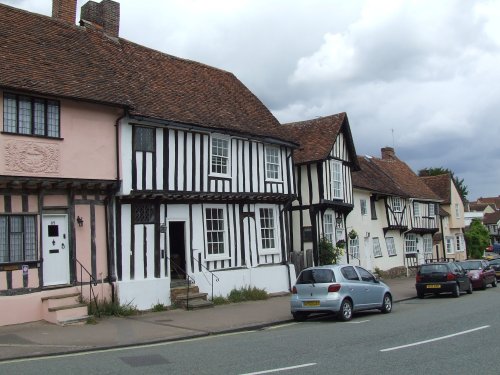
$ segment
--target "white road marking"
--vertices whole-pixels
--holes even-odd
[[[404,345],[380,350],[381,352],[385,352],[392,351],[405,348],[424,344],[437,341],[446,339],[457,336],[488,328],[491,326],[487,325],[463,331],[448,335],[435,338]]]
[[[307,363],[309,364],[305,364],[293,366],[288,367],[280,368],[273,369],[256,372],[241,374],[242,375],[252,375],[265,374],[277,372],[290,370],[307,367],[314,366],[317,364],[315,363]]]
[[[360,321],[350,321],[346,323],[354,324],[357,324],[369,322],[371,320],[364,320]]]

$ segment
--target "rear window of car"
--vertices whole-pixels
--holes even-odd
[[[438,272],[444,273],[448,272],[448,269],[446,265],[442,264],[432,264],[430,265],[424,265],[420,266],[420,274],[428,274]]]
[[[482,269],[483,265],[481,261],[464,261],[460,263],[463,268],[467,270],[477,270]]]
[[[326,283],[335,282],[335,276],[333,271],[329,269],[313,269],[309,270],[305,270],[300,274],[296,284]]]

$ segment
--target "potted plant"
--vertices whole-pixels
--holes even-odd
[[[357,232],[353,229],[348,233],[348,235],[350,239],[354,239],[358,237],[358,236]]]

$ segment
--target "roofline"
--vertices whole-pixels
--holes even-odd
[[[236,131],[233,129],[210,127],[197,124],[179,122],[175,121],[151,117],[129,114],[130,118],[136,121],[138,125],[150,125],[154,124],[156,125],[171,126],[187,130],[195,130],[208,133],[221,132],[228,134],[245,138],[257,139],[266,143],[270,143],[295,148],[300,146],[294,142],[287,141],[269,136],[263,136],[248,132],[244,132]]]
[[[105,105],[120,108],[131,109],[130,105],[125,103],[119,102],[111,102],[75,96],[65,95],[50,93],[42,91],[24,89],[8,86],[0,85],[0,90],[5,91],[13,91],[13,93],[20,93],[28,95],[36,95],[55,98],[62,99],[83,101],[89,103]]]

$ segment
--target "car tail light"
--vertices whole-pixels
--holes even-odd
[[[329,284],[328,291],[329,293],[336,292],[337,292],[341,289],[341,285],[339,284],[331,284],[330,286]]]
[[[448,273],[447,276],[447,281],[451,281],[456,280],[456,276],[452,273]]]
[[[298,292],[297,293],[297,289],[294,285],[292,289],[292,294],[297,294]]]
[[[416,282],[418,283],[422,281],[422,279],[421,275],[417,274],[416,277]]]

